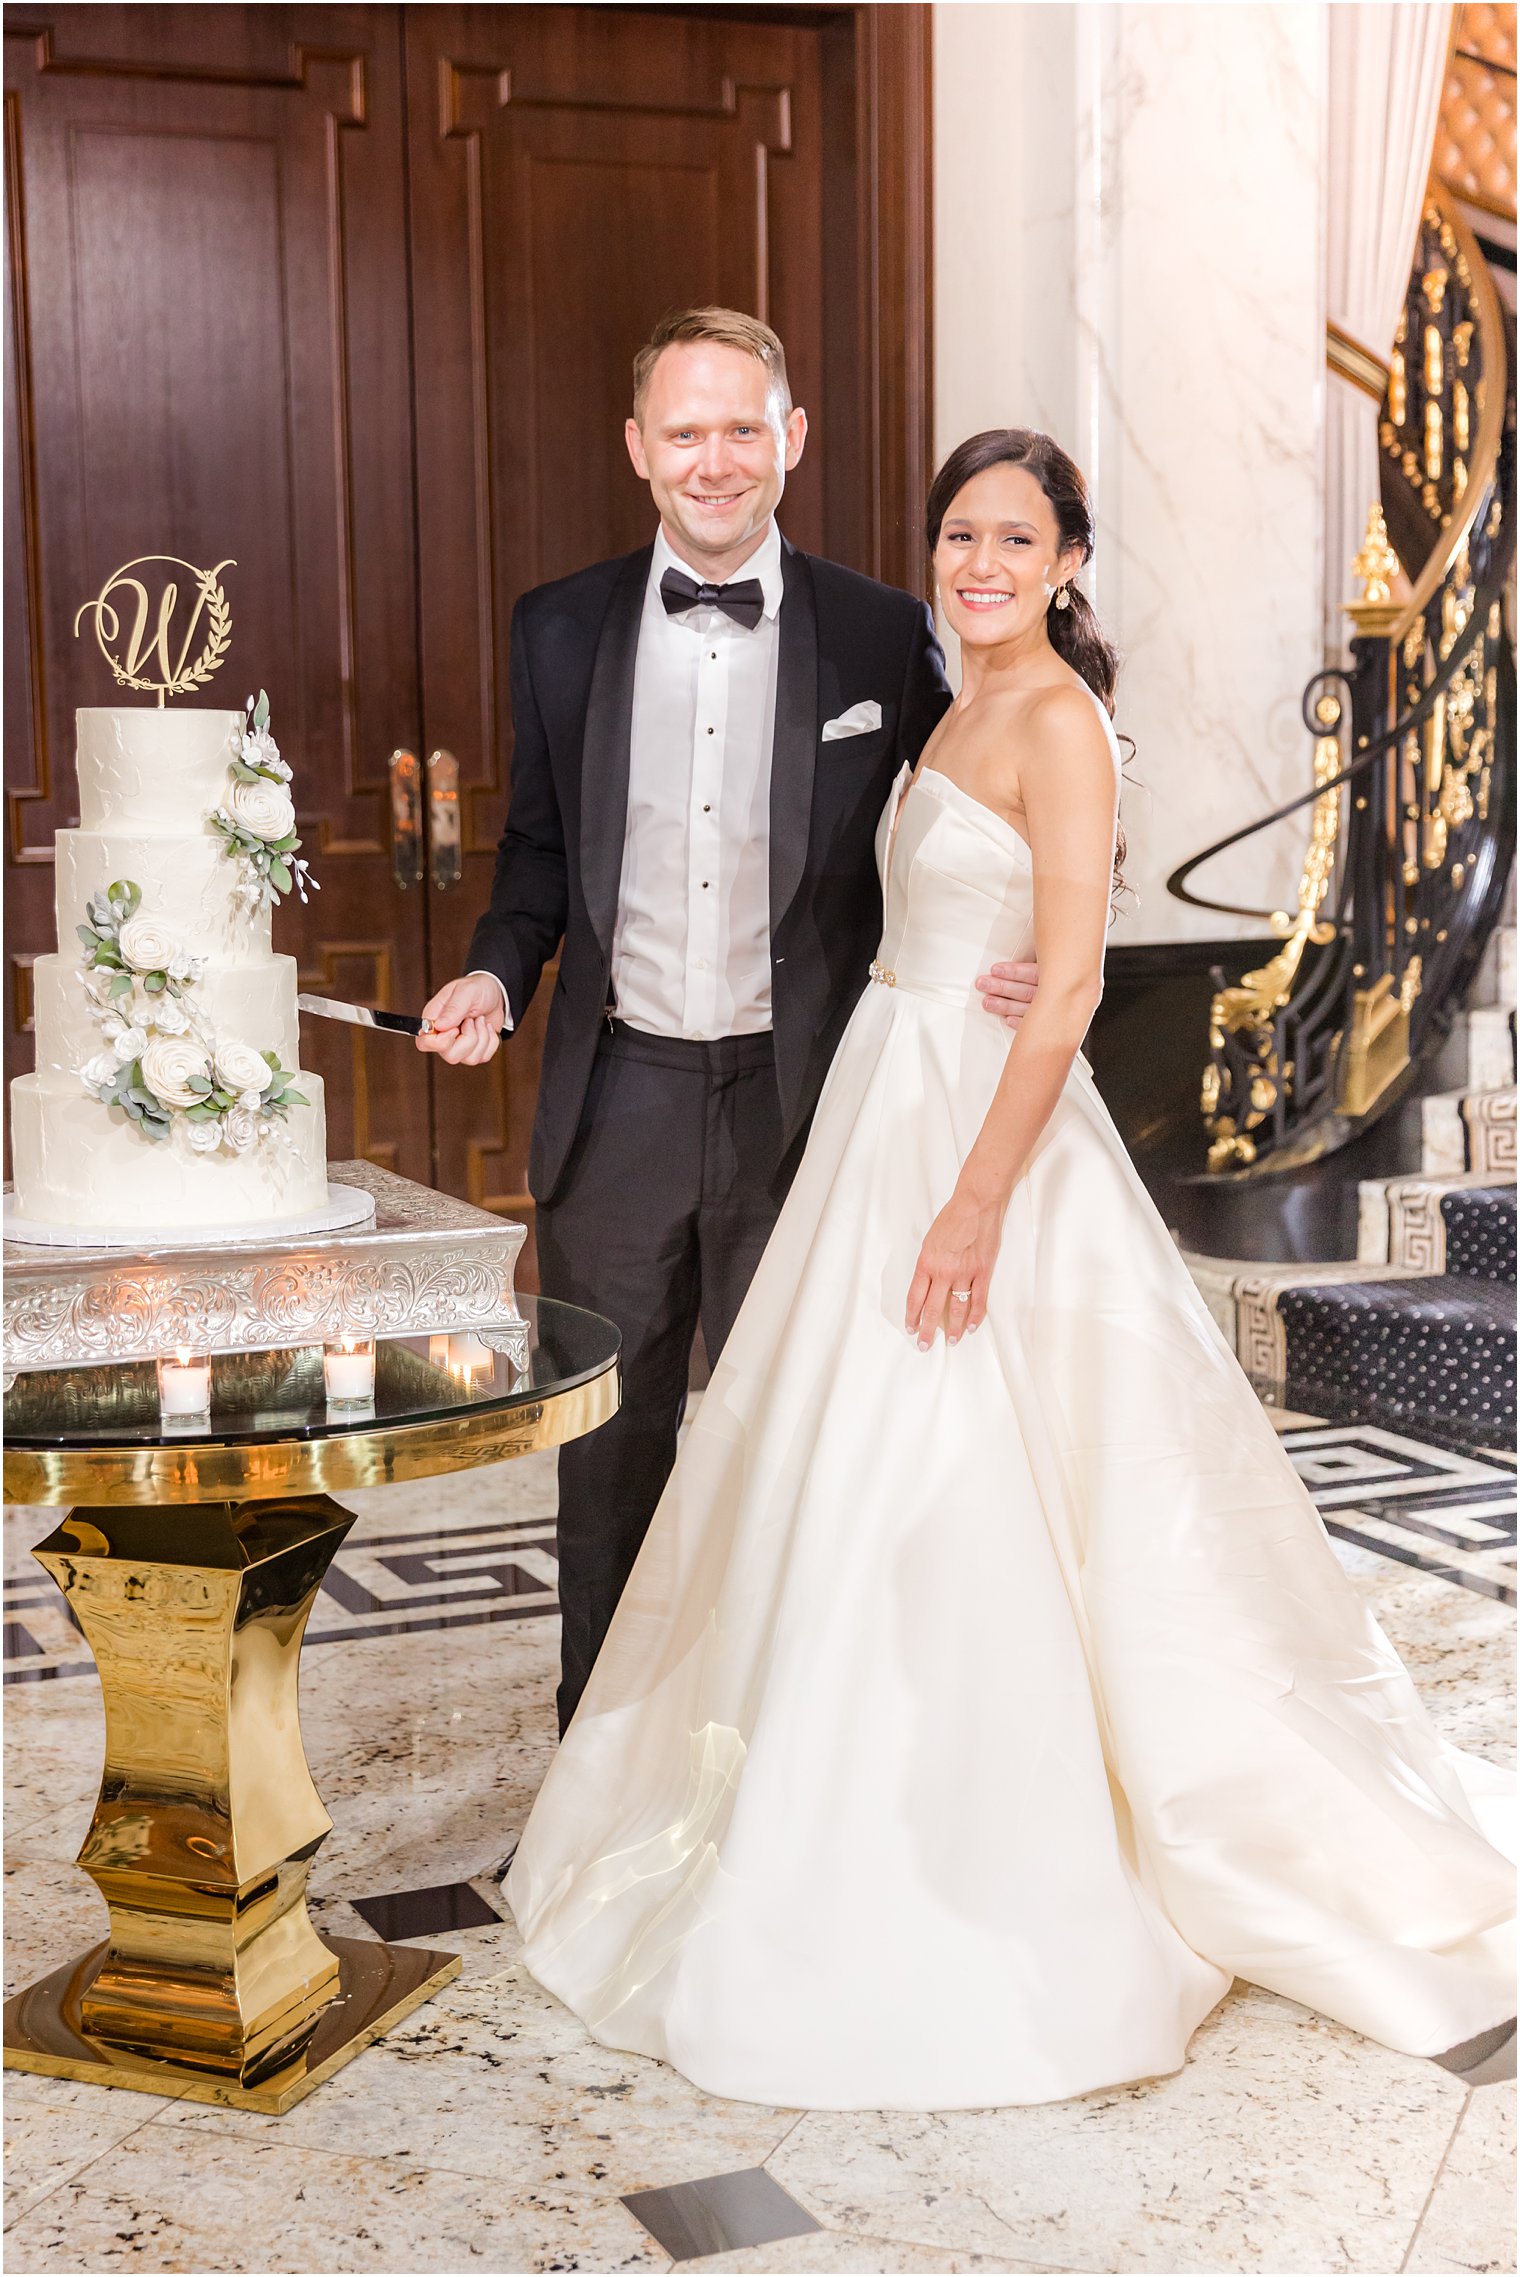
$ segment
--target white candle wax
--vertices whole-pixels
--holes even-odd
[[[452,1366],[469,1380],[477,1373],[489,1373],[494,1367],[495,1355],[491,1348],[472,1332],[460,1332],[449,1336],[449,1355]]]
[[[159,1379],[161,1413],[168,1415],[198,1415],[208,1411],[210,1400],[210,1361],[176,1359],[163,1361],[160,1366]]]
[[[357,1404],[372,1401],[374,1392],[375,1362],[372,1350],[339,1350],[325,1351],[323,1364],[326,1396],[329,1402]]]

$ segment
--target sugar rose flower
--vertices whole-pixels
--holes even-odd
[[[268,730],[249,730],[241,739],[241,756],[245,764],[284,781],[290,780],[291,770],[281,757],[277,745]]]
[[[249,1151],[257,1144],[260,1134],[259,1118],[247,1108],[240,1105],[230,1109],[222,1119],[222,1131],[225,1144],[239,1154]]]
[[[201,1121],[187,1123],[183,1127],[185,1141],[191,1152],[199,1155],[218,1150],[222,1143],[222,1132],[220,1123],[212,1117]]]
[[[175,1035],[185,1034],[189,1027],[189,1018],[178,1001],[166,993],[155,1000],[152,1017],[154,1027],[160,1034]]]
[[[238,828],[261,840],[272,843],[290,834],[295,829],[295,812],[289,793],[276,783],[261,779],[256,781],[235,780],[229,785],[224,804],[230,820]]]
[[[187,1108],[198,1103],[202,1094],[192,1086],[196,1079],[210,1079],[210,1063],[203,1047],[190,1037],[155,1037],[141,1054],[141,1066],[144,1083],[163,1104],[172,1108]]]
[[[165,971],[181,954],[179,942],[160,922],[137,915],[122,925],[118,939],[120,952],[125,963],[137,972]]]
[[[93,1089],[113,1085],[118,1071],[118,1062],[113,1052],[95,1054],[83,1067],[81,1071],[83,1081]]]
[[[118,1029],[109,1039],[117,1064],[126,1065],[138,1058],[147,1048],[149,1039],[146,1029],[135,1023]]]
[[[221,1039],[216,1042],[215,1055],[216,1074],[222,1089],[237,1095],[251,1090],[261,1093],[269,1081],[270,1071],[261,1053],[245,1043],[234,1039]]]

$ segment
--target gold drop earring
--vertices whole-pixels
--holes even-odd
[[[1054,604],[1058,610],[1066,610],[1070,605],[1067,587],[1063,584],[1056,592]]]

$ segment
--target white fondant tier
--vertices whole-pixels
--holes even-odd
[[[234,735],[243,726],[243,714],[228,710],[87,708],[76,711],[76,745],[81,827],[86,832],[121,830],[136,837],[183,837],[188,817],[199,819],[224,801]]]
[[[275,1051],[283,1068],[295,1070],[299,1048],[296,963],[292,957],[270,956],[255,964],[211,964],[185,996],[203,1030],[220,1042],[242,1042],[260,1052]],[[72,1076],[105,1046],[85,985],[81,961],[61,953],[39,957],[32,968],[38,1072]],[[116,1017],[126,1018],[124,1005]]]
[[[90,900],[116,882],[133,882],[142,892],[140,913],[164,924],[189,955],[211,957],[267,957],[271,942],[271,913],[267,906],[252,912],[236,898],[241,866],[226,855],[226,841],[205,825],[198,832],[167,834],[124,830],[60,830],[55,837],[55,909],[59,946],[67,952],[75,942]]]
[[[76,1079],[42,1074],[18,1078],[11,1089],[15,1208],[22,1219],[74,1227],[176,1224],[231,1232],[323,1207],[328,1197],[321,1079],[304,1073],[299,1083],[312,1105],[293,1108],[271,1137],[246,1154],[193,1155],[180,1132],[163,1143],[146,1139],[120,1110],[108,1109],[82,1091]]]
[[[295,961],[271,953],[269,912],[248,912],[235,899],[240,872],[205,819],[225,799],[239,712],[142,709],[83,709],[76,714],[81,827],[56,836],[56,898],[60,953],[40,957],[33,969],[38,1072],[13,1083],[11,1101],[16,1214],[24,1221],[72,1228],[179,1225],[233,1232],[322,1210],[327,1204],[325,1123],[320,1080],[300,1070]],[[106,1048],[75,935],[91,898],[121,880],[141,889],[140,916],[156,921],[179,949],[206,962],[184,1001],[199,1029],[215,1041],[275,1052],[311,1104],[293,1109],[248,1153],[195,1154],[179,1117],[167,1141],[152,1140],[119,1109],[106,1106],[84,1086],[80,1070]],[[132,1018],[132,1006],[111,1006],[123,1021]]]

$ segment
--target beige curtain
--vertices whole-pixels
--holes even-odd
[[[1328,121],[1327,315],[1355,341],[1386,362],[1405,291],[1431,162],[1448,50],[1452,8],[1413,0],[1331,0],[1329,14]],[[1345,657],[1347,629],[1341,604],[1359,591],[1349,571],[1379,487],[1378,408],[1371,396],[1333,371],[1327,374],[1325,620],[1326,655]]]

